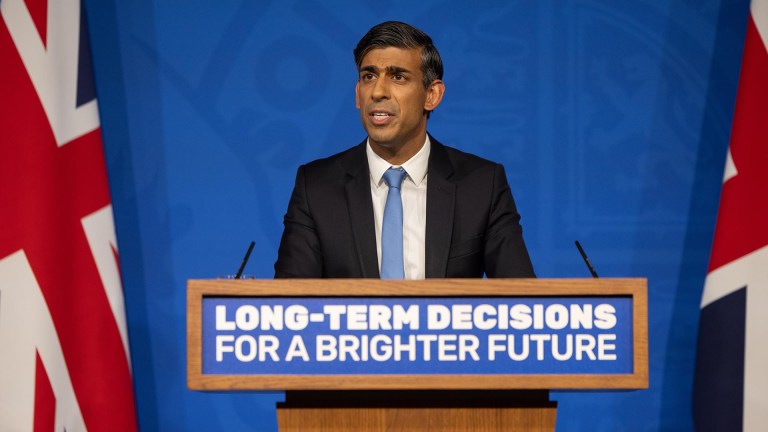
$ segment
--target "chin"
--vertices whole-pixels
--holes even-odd
[[[387,147],[397,138],[394,134],[376,130],[377,129],[367,130],[370,139],[380,145]]]

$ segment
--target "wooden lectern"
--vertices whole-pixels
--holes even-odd
[[[555,431],[556,403],[549,401],[548,390],[641,389],[648,387],[647,284],[645,279],[443,279],[414,281],[296,279],[292,280],[189,280],[188,285],[188,387],[193,390],[286,390],[286,400],[276,407],[280,432],[299,431]],[[617,351],[604,358],[620,360],[629,366],[617,373],[608,368],[617,361],[595,361],[586,354],[570,365],[563,361],[541,366],[533,359],[529,369],[508,368],[489,372],[474,365],[486,364],[470,357],[474,345],[462,347],[469,357],[444,370],[432,359],[414,373],[397,373],[399,367],[410,367],[405,360],[389,362],[387,371],[359,369],[358,354],[339,363],[341,371],[321,369],[328,364],[319,364],[315,370],[305,359],[306,372],[300,359],[270,363],[275,367],[295,367],[289,371],[269,369],[270,351],[275,352],[274,341],[258,346],[265,358],[257,362],[255,338],[250,336],[263,330],[299,322],[295,317],[303,317],[305,327],[330,317],[321,313],[295,314],[292,321],[265,324],[266,312],[286,312],[295,303],[305,310],[317,301],[337,304],[344,298],[347,304],[370,304],[418,301],[427,307],[454,311],[454,328],[490,323],[502,329],[508,328],[501,318],[516,317],[510,306],[534,298],[537,306],[522,306],[531,318],[529,328],[545,325],[569,331],[562,317],[571,311],[571,328],[608,327],[625,319],[626,334],[604,346]],[[233,343],[234,336],[225,336],[216,342],[217,357],[207,352],[213,349],[212,330],[235,328],[235,315],[224,306],[204,306],[207,300],[223,302],[231,300],[246,301],[247,307],[237,313],[238,327],[246,327],[246,341],[253,343],[251,351]],[[365,316],[373,322],[374,306],[365,306],[362,310],[371,315],[346,316],[349,335],[362,326],[360,316]],[[612,306],[590,306],[605,299],[623,301],[627,312],[610,312]],[[232,369],[218,369],[238,348],[241,362],[233,362]],[[573,316],[575,311],[593,313],[596,318],[579,323]],[[376,310],[378,323],[370,328],[386,328],[381,324],[388,307],[380,306]],[[262,311],[261,328],[257,323],[258,304],[276,305]],[[456,359],[458,348],[450,351],[450,359]],[[539,306],[550,300],[557,306]],[[600,318],[598,308],[609,313]],[[565,304],[578,305],[570,310]],[[433,373],[431,364],[440,369]],[[468,335],[470,341],[481,340]]]

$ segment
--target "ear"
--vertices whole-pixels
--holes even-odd
[[[426,99],[424,105],[424,111],[433,111],[439,105],[442,100],[443,96],[445,92],[445,88],[444,83],[440,80],[434,80],[426,90]]]

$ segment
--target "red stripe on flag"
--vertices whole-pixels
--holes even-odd
[[[719,211],[709,267],[710,272],[768,244],[768,161],[768,52],[763,44],[751,15],[748,26],[730,143],[730,150],[738,174],[723,184]]]
[[[48,0],[24,0],[36,28],[44,45],[47,45],[47,26],[48,4]]]
[[[38,352],[36,352],[35,385],[34,401],[35,399],[34,411],[33,428],[34,432],[49,432],[54,430],[55,424],[55,419],[56,399],[47,373]]]

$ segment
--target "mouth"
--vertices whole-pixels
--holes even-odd
[[[380,126],[386,125],[390,123],[394,118],[394,114],[384,111],[373,111],[369,113],[369,117],[373,125]]]

